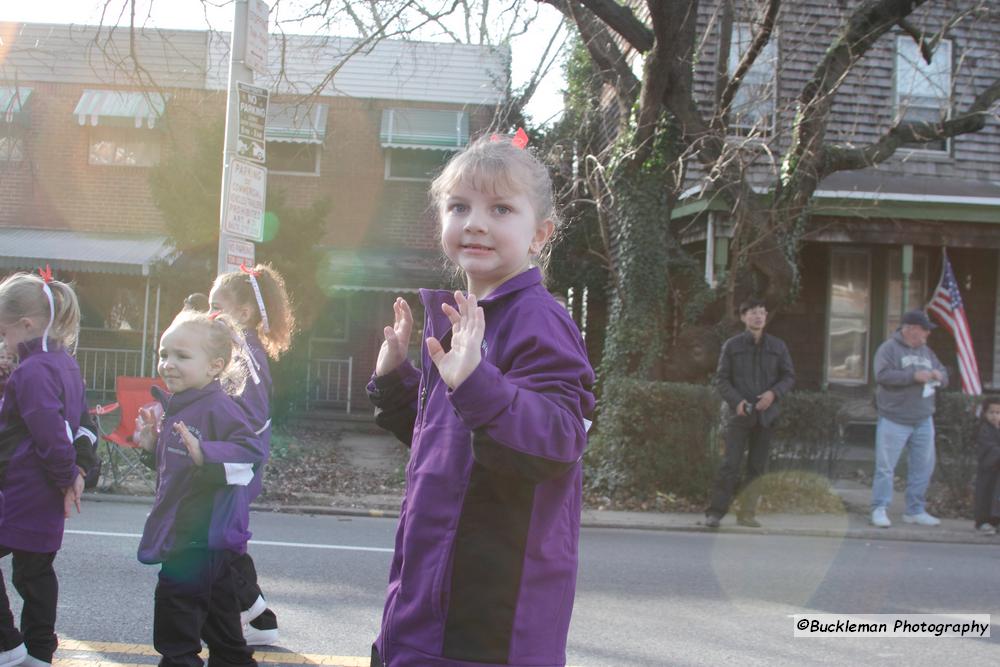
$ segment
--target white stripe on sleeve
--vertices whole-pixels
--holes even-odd
[[[252,464],[246,463],[224,463],[226,482],[229,485],[242,486],[247,486],[253,478],[253,468]]]

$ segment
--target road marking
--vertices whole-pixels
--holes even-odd
[[[388,548],[322,544],[256,540],[249,540],[251,545],[305,548],[314,549],[339,550],[384,553],[393,553],[394,549]],[[99,531],[65,530],[65,534],[71,534],[89,536],[141,538],[141,534]]]
[[[107,658],[108,653],[115,656],[144,656],[153,657],[159,655],[151,645],[92,641],[84,641],[60,638],[58,653],[88,653],[99,654],[93,658],[86,658],[76,655],[71,658],[57,657],[53,662],[53,667],[137,667],[149,667],[153,663],[120,661]],[[291,652],[266,652],[258,650],[254,652],[254,657],[260,665],[322,665],[328,667],[368,667],[371,657],[324,655],[326,654],[306,654]],[[207,659],[209,652],[205,648],[201,653],[202,659]]]

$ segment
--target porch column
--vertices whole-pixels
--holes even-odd
[[[706,284],[710,287],[715,287],[715,241],[714,214],[710,211],[707,216],[705,239],[705,252],[704,271]]]
[[[909,294],[910,279],[913,271],[913,244],[905,244],[902,246],[901,257],[902,260],[901,271],[902,278],[901,283],[902,292],[901,297],[901,315],[909,310],[908,298]]]
[[[150,277],[147,275],[145,291],[143,320],[142,339],[142,346],[141,351],[139,376],[145,376],[145,368],[147,349],[147,339],[148,329],[150,290]]]
[[[153,335],[152,347],[153,355],[153,359],[157,358],[158,343],[160,331],[159,330],[160,325],[159,320],[160,314],[161,292],[162,284],[158,281],[156,292]],[[156,375],[157,364],[152,362],[151,377],[155,377]]]

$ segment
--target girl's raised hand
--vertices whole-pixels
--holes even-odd
[[[204,462],[204,457],[199,440],[191,433],[183,422],[179,421],[174,424],[174,431],[179,435],[193,462],[197,466],[202,466]]]
[[[383,376],[394,370],[406,360],[413,322],[412,313],[408,304],[405,299],[398,296],[393,305],[394,315],[394,326],[386,326],[383,331],[384,337],[377,359],[375,372],[376,376]]]
[[[471,375],[481,361],[481,347],[485,331],[485,318],[483,309],[477,305],[476,295],[471,294],[466,298],[461,292],[455,291],[455,298],[458,310],[447,304],[442,304],[442,310],[452,323],[451,348],[446,354],[438,339],[431,337],[426,338],[427,349],[443,381],[453,390]]]
[[[159,430],[157,417],[153,410],[140,407],[138,416],[136,420],[139,431],[139,446],[146,451],[151,452],[155,449],[155,445]]]

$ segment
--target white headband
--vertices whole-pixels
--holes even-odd
[[[43,291],[48,301],[49,307],[49,317],[47,325],[43,333],[42,342],[42,350],[48,352],[47,340],[49,332],[54,323],[54,316],[55,312],[54,297],[48,283],[52,279],[51,268],[47,264],[45,270],[39,269],[39,273],[43,281]]]
[[[269,324],[266,310],[261,292],[256,277],[254,270],[246,267],[244,264],[240,266],[241,271],[248,275],[251,285],[255,295],[261,318],[263,333],[269,333]]]

